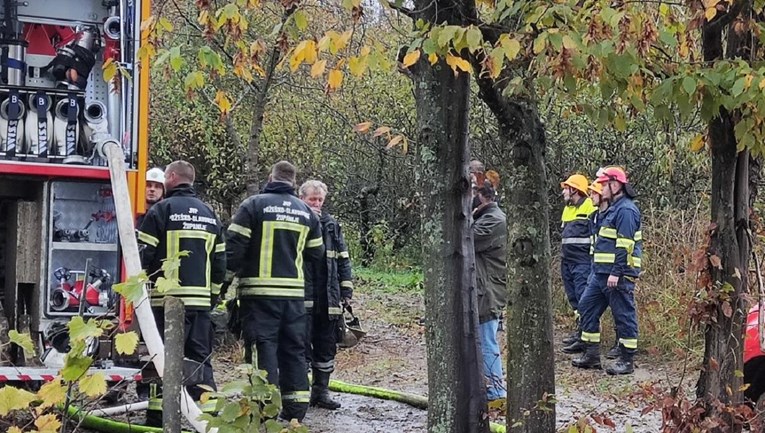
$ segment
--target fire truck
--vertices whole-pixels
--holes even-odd
[[[145,176],[148,152],[148,68],[140,69],[138,59],[142,22],[150,16],[149,1],[133,0],[1,0],[0,15],[0,301],[0,343],[7,342],[9,329],[31,334],[38,353],[30,359],[13,345],[5,345],[0,357],[0,382],[51,380],[57,375],[68,347],[67,322],[76,316],[108,318],[123,328],[131,326],[135,312],[112,290],[113,284],[127,278],[118,231],[114,181],[106,157],[97,150],[99,138],[108,137],[120,147],[126,169],[121,175],[127,181],[131,219],[144,212]],[[138,379],[140,370],[118,359],[108,338],[104,337],[87,348],[96,361],[93,368],[102,369],[110,381]],[[105,80],[104,64],[117,66],[121,72]]]

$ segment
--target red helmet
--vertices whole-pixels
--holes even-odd
[[[629,184],[626,173],[621,167],[614,166],[610,166],[600,169],[597,174],[596,182],[601,183],[605,183],[609,181],[614,180],[619,182],[623,184]]]

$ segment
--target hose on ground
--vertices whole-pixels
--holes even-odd
[[[348,383],[336,380],[331,380],[329,386],[330,390],[337,392],[400,402],[419,409],[428,409],[428,399],[423,396],[376,387]],[[150,427],[124,423],[84,413],[78,408],[70,406],[68,415],[81,421],[83,427],[103,432],[114,433],[162,433],[163,428]],[[490,423],[490,429],[492,433],[506,433],[506,427],[496,423]]]

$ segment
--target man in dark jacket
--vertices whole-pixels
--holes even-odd
[[[352,297],[353,287],[350,258],[339,223],[328,212],[321,212],[328,191],[327,186],[322,182],[315,180],[308,180],[300,188],[299,193],[300,197],[320,219],[325,247],[325,260],[314,263],[307,262],[305,266],[306,286],[306,308],[309,312],[307,327],[306,357],[311,366],[313,381],[311,389],[310,405],[332,410],[338,409],[341,405],[330,397],[328,387],[331,374],[334,370],[338,336],[340,329],[344,305],[348,303]]]
[[[177,255],[184,250],[188,252],[180,261],[178,272],[179,286],[162,292],[155,287],[150,294],[150,301],[161,336],[164,329],[163,301],[165,296],[175,296],[183,302],[185,309],[185,343],[184,356],[202,365],[202,379],[199,383],[215,388],[211,361],[212,341],[210,309],[216,302],[226,270],[225,259],[225,244],[222,226],[213,210],[198,198],[192,186],[195,176],[194,166],[185,161],[176,161],[166,167],[165,178],[166,198],[152,206],[146,215],[137,233],[143,267],[155,282],[160,275],[163,260]],[[204,391],[195,384],[188,384],[188,392],[197,401]]]
[[[477,189],[477,196],[480,204],[473,212],[474,222],[472,226],[474,241],[478,296],[479,322],[485,374],[487,381],[487,398],[490,402],[507,398],[497,336],[499,320],[507,302],[506,271],[507,220],[505,215],[494,200],[495,194],[492,188],[484,186]]]
[[[227,235],[227,263],[226,288],[235,275],[239,277],[237,291],[240,302],[239,311],[244,340],[254,344],[258,358],[252,361],[259,368],[267,371],[269,383],[279,385],[283,407],[281,418],[302,420],[307,410],[309,401],[308,383],[305,366],[305,284],[303,262],[320,260],[324,253],[320,222],[310,208],[297,197],[294,190],[296,169],[290,162],[282,161],[273,166],[268,183],[261,194],[250,197],[243,202],[234,216]]]

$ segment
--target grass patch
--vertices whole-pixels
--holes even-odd
[[[414,268],[394,270],[383,270],[375,268],[356,268],[354,271],[357,289],[364,293],[387,293],[418,294],[422,293],[423,283],[423,276],[422,271],[418,268]]]

